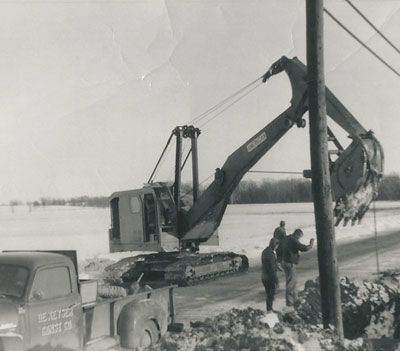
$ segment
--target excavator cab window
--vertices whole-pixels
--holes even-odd
[[[165,232],[174,231],[176,224],[176,212],[174,203],[172,197],[171,193],[167,187],[160,188],[154,188],[158,201],[161,214],[161,230]]]
[[[154,197],[152,194],[145,194],[144,197],[144,207],[145,229],[145,242],[154,241],[157,233],[157,222],[156,205]]]
[[[119,208],[119,198],[117,197],[112,199],[110,204],[111,210],[111,224],[110,235],[110,239],[115,241],[119,241],[121,236],[120,229]]]

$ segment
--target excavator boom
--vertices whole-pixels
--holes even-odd
[[[307,67],[296,58],[290,59],[283,57],[272,65],[263,78],[264,82],[280,72],[285,71],[291,81],[292,93],[291,105],[281,114],[230,155],[221,169],[217,169],[214,180],[195,203],[185,217],[186,228],[181,240],[201,242],[207,240],[219,226],[232,193],[248,170],[267,152],[268,152],[293,125],[304,127],[305,123],[302,116],[308,111],[307,78]],[[362,218],[372,200],[376,196],[377,186],[383,172],[383,152],[380,144],[371,132],[367,131],[344,106],[329,89],[326,89],[327,115],[341,127],[348,132],[353,141],[344,151],[330,129],[329,131],[331,140],[339,147],[337,160],[331,162],[331,174],[333,194],[336,201],[335,211],[336,225],[343,219],[345,224],[350,220],[354,223]]]
[[[283,57],[272,65],[262,78],[263,82],[284,71],[288,75],[292,90],[292,96],[289,107],[231,154],[220,169],[216,170],[213,182],[199,196],[198,189],[197,154],[197,141],[200,131],[192,126],[176,127],[172,133],[176,138],[175,182],[172,187],[164,183],[153,183],[151,176],[148,184],[141,189],[113,193],[110,199],[112,219],[112,226],[110,230],[110,251],[152,250],[175,251],[141,256],[125,259],[108,268],[112,276],[116,272],[126,285],[144,275],[143,281],[162,280],[181,285],[191,284],[223,275],[246,271],[248,267],[248,260],[245,256],[232,253],[202,254],[197,253],[199,244],[208,240],[215,233],[221,222],[232,193],[243,177],[293,126],[306,127],[304,116],[308,109],[307,67],[296,58],[290,59]],[[333,196],[336,203],[335,210],[336,224],[349,222],[353,224],[362,219],[372,200],[376,197],[378,185],[383,171],[383,149],[371,131],[367,131],[343,105],[330,90],[326,88],[327,115],[337,124],[347,132],[352,140],[348,147],[344,148],[329,127],[328,138],[336,148],[330,156],[330,170]],[[192,205],[183,204],[181,193],[181,171],[186,160],[182,163],[182,138],[191,138],[194,193]],[[312,173],[305,171],[304,176]]]

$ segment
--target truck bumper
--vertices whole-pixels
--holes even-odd
[[[23,351],[23,343],[22,338],[15,336],[5,336],[0,335],[0,350],[3,351]]]

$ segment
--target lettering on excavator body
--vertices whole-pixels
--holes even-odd
[[[246,147],[248,152],[250,153],[252,151],[258,146],[262,143],[267,140],[267,137],[265,132],[262,132],[261,134],[256,137],[251,141],[248,143]]]

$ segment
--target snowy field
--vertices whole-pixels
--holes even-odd
[[[79,260],[108,256],[108,230],[110,223],[109,209],[82,207],[40,207],[34,208],[30,211],[28,207],[18,206],[13,209],[3,205],[0,209],[0,250],[15,250],[20,249],[29,250],[40,249],[77,250]],[[305,234],[304,242],[315,236],[313,205],[308,203],[290,204],[231,205],[229,205],[219,230],[220,242],[220,247],[204,247],[202,251],[228,250],[248,255],[251,262],[258,261],[260,253],[268,243],[274,229],[278,225],[280,220],[286,220],[288,233],[292,232],[296,228],[302,228]],[[382,233],[387,231],[400,230],[400,202],[377,202],[376,207],[376,216],[378,232]],[[337,242],[352,241],[368,236],[374,235],[374,221],[372,208],[367,214],[361,225],[336,228]]]
[[[272,236],[274,228],[278,226],[280,220],[285,220],[288,235],[297,228],[301,228],[304,232],[304,236],[301,242],[308,243],[309,239],[316,237],[314,221],[313,203],[293,203],[290,204],[233,205],[229,206],[219,231],[220,235],[220,246],[219,250],[230,250],[239,253],[244,253],[250,258],[250,262],[258,261],[262,250],[267,246],[269,241]],[[400,230],[400,202],[376,202],[376,219],[378,234],[395,230]],[[353,226],[349,223],[346,227],[341,226],[337,227],[335,231],[337,242],[341,243],[358,240],[362,238],[374,235],[374,213],[371,208],[367,213],[360,224]],[[204,251],[216,250],[215,248],[210,247],[203,250]]]

